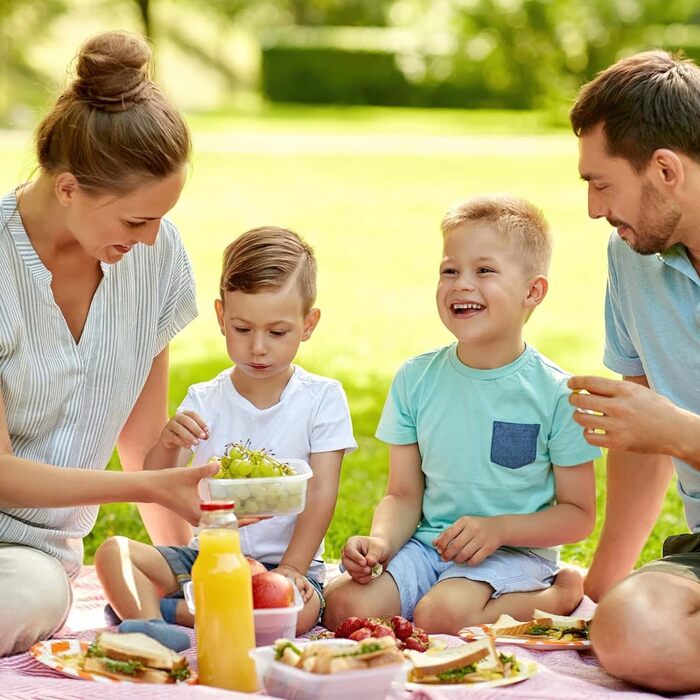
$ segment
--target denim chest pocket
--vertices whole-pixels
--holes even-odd
[[[518,469],[531,463],[535,460],[537,453],[537,440],[540,428],[540,424],[529,424],[494,421],[491,446],[491,461],[501,466],[511,469]]]

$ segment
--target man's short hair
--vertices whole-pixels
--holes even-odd
[[[682,152],[700,162],[700,68],[693,62],[660,50],[639,53],[623,59],[601,72],[590,82],[583,86],[569,115],[574,132],[580,137],[602,123],[608,152],[612,156],[625,158],[640,173],[648,164],[654,151],[662,147]]]
[[[246,293],[255,293],[270,289],[279,289],[291,282],[297,285],[302,298],[304,315],[312,308],[316,297],[316,279],[317,267],[313,249],[296,233],[287,229],[275,227],[261,227],[247,231],[230,244],[224,252],[220,288],[221,300],[227,291],[242,291]]]
[[[549,226],[541,210],[523,199],[500,195],[491,195],[473,198],[456,203],[443,218],[441,225],[443,237],[462,224],[481,222],[491,223],[503,234],[509,236],[516,249],[521,252],[524,267],[528,276],[547,275],[551,259],[552,244]]]

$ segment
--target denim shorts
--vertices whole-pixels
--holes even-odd
[[[435,548],[426,545],[412,537],[388,563],[386,570],[393,578],[399,590],[402,616],[412,621],[415,608],[420,599],[438,582],[451,578],[461,578],[488,583],[494,590],[491,597],[495,598],[507,593],[536,591],[549,588],[558,570],[556,563],[526,550],[505,547],[501,547],[479,564],[475,565],[459,564],[443,561]]]
[[[191,571],[198,554],[198,550],[187,546],[156,546],[155,548],[160,552],[167,562],[176,578],[178,586],[178,590],[168,595],[169,598],[184,598],[183,585],[191,580]],[[325,606],[325,600],[323,594],[323,584],[307,574],[307,578],[317,593],[320,599],[322,612]],[[272,570],[276,569],[278,565],[264,562],[260,562],[265,566],[267,570]]]

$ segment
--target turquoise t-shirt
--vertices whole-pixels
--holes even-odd
[[[530,346],[513,362],[500,368],[484,370],[470,368],[459,360],[455,343],[411,359],[400,368],[393,381],[376,434],[381,441],[397,445],[417,443],[420,451],[425,482],[422,519],[414,536],[429,547],[440,533],[462,515],[485,516],[534,513],[552,505],[556,496],[552,464],[563,467],[581,465],[600,456],[600,450],[585,441],[581,427],[573,421],[573,410],[568,402],[570,391],[566,385],[569,375]],[[537,554],[556,560],[557,548],[533,549]]]

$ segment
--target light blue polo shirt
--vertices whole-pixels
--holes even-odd
[[[418,443],[425,480],[422,519],[414,536],[429,547],[440,533],[462,515],[485,516],[533,513],[549,507],[554,502],[555,488],[552,464],[564,467],[582,464],[600,456],[600,450],[584,441],[582,429],[573,420],[566,383],[569,375],[530,346],[513,362],[497,369],[481,370],[465,366],[457,357],[457,343],[412,358],[400,368],[393,381],[376,434],[384,442],[397,445]],[[556,561],[557,549],[533,549],[538,554]]]
[[[700,414],[700,277],[690,261],[685,247],[678,245],[662,254],[644,256],[636,253],[613,231],[608,247],[608,280],[605,311],[606,333],[604,363],[611,370],[626,376],[646,376],[651,387],[677,405],[696,414]],[[688,526],[694,532],[700,532],[700,472],[681,460],[674,459],[678,480],[678,491],[684,503]]]

